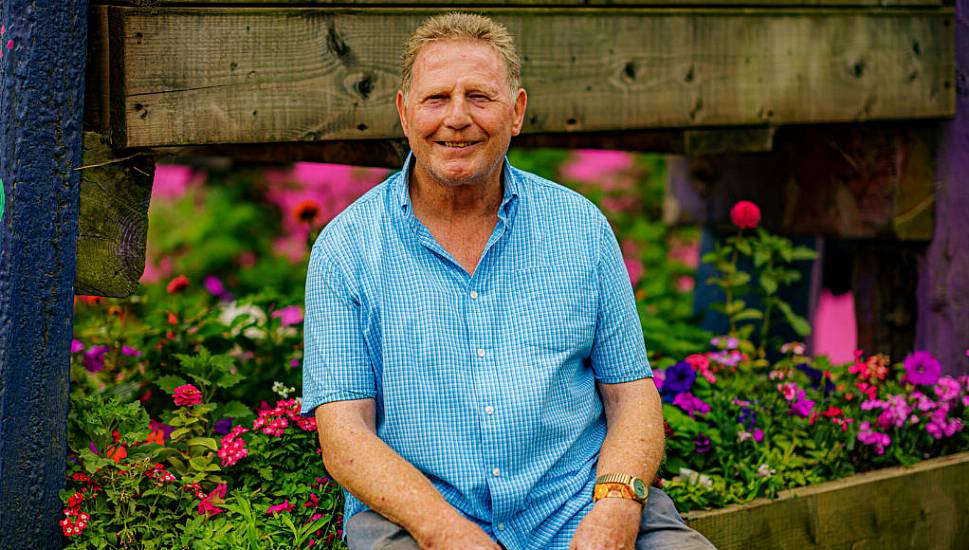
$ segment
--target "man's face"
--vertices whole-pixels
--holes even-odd
[[[519,134],[523,123],[526,95],[522,88],[513,94],[508,85],[506,68],[498,53],[487,43],[465,40],[432,42],[421,49],[414,63],[410,90],[405,98],[400,90],[397,95],[397,106],[403,130],[417,159],[415,171],[445,185],[480,185],[499,177],[503,159],[509,146],[511,137]]]

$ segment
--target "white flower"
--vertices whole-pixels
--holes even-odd
[[[737,441],[739,442],[743,442],[749,440],[753,437],[751,433],[743,429],[742,429],[738,432],[737,437]]]
[[[713,482],[709,476],[702,474],[688,468],[683,467],[680,470],[679,474],[672,479],[675,481],[683,481],[690,485],[694,485],[698,484],[706,488],[712,488]]]
[[[771,469],[767,463],[760,465],[756,474],[761,477],[770,477],[776,474],[776,469]]]
[[[283,383],[279,381],[275,381],[272,387],[272,391],[278,395],[283,399],[287,399],[289,394],[295,391],[295,387],[286,387]]]
[[[231,332],[232,336],[238,336],[241,331],[244,336],[253,340],[262,340],[265,336],[265,326],[267,323],[267,315],[262,309],[255,305],[250,304],[240,305],[237,301],[233,301],[220,307],[222,310],[219,316],[219,321],[229,327],[238,318],[244,316],[248,319],[249,323],[255,322],[255,326],[249,326],[243,331],[238,327],[234,327]]]

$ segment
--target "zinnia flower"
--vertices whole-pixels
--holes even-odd
[[[942,367],[940,362],[932,356],[931,352],[923,351],[916,351],[904,359],[904,367],[906,371],[906,378],[908,382],[918,385],[931,385],[936,383],[941,373]]]
[[[753,229],[757,227],[761,218],[761,213],[759,207],[751,201],[740,201],[733,206],[730,212],[731,221],[740,229]]]
[[[189,286],[189,282],[188,278],[184,275],[179,275],[170,281],[167,286],[167,293],[172,294],[179,292],[183,290]]]
[[[179,407],[185,406],[190,407],[200,404],[202,401],[202,393],[193,385],[187,384],[175,388],[173,395],[175,405]]]

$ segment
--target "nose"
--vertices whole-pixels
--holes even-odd
[[[460,130],[471,125],[471,119],[468,104],[463,95],[456,95],[449,103],[445,116],[444,123],[448,128],[455,130]]]

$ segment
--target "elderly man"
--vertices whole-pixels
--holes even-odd
[[[505,28],[482,16],[451,13],[429,19],[412,35],[403,58],[403,82],[395,103],[412,150],[402,170],[356,201],[326,227],[313,247],[307,278],[303,414],[316,416],[325,467],[346,490],[345,531],[350,548],[548,549],[557,548],[710,547],[708,541],[684,525],[666,494],[649,486],[663,455],[661,403],[653,383],[630,284],[614,234],[596,206],[570,190],[510,166],[505,158],[511,137],[520,133],[527,103],[511,38]]]

